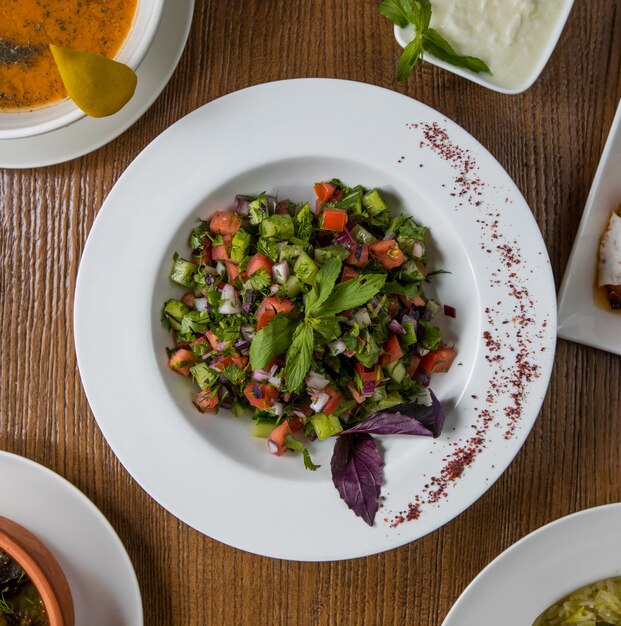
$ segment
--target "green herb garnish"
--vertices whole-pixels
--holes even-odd
[[[423,59],[424,52],[431,54],[437,58],[452,65],[470,70],[477,73],[491,73],[487,64],[479,58],[458,54],[449,42],[437,31],[430,27],[432,9],[430,0],[383,0],[379,8],[379,12],[399,27],[404,28],[411,24],[415,29],[414,39],[405,47],[397,67],[397,79],[401,81],[407,79],[419,61]]]

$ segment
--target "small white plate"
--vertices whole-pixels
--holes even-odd
[[[540,57],[530,73],[523,83],[515,87],[505,87],[495,83],[493,77],[454,66],[437,58],[425,52],[424,60],[430,63],[485,87],[503,94],[512,95],[521,93],[530,88],[539,77],[549,60],[560,38],[574,3],[574,0],[562,0],[563,3],[545,46],[541,51]],[[413,32],[412,27],[401,28],[395,25],[394,31],[395,37],[400,46],[404,48],[413,39]]]
[[[510,547],[487,566],[466,588],[445,619],[443,626],[530,626],[541,613],[570,593],[590,583],[621,575],[621,504],[617,503],[581,511],[555,521],[533,532]]]
[[[19,523],[39,537],[53,553],[64,571],[71,589],[74,605],[76,626],[141,626],[143,622],[141,594],[132,564],[121,541],[108,521],[92,502],[74,486],[52,471],[32,461],[0,450],[0,514]]]
[[[593,182],[576,238],[559,292],[558,335],[563,338],[595,347],[612,353],[621,354],[621,314],[608,310],[595,302],[595,288],[599,245],[612,211],[618,207],[621,202],[621,103],[617,112]]]
[[[137,70],[138,84],[133,98],[123,109],[113,116],[98,119],[86,117],[59,129],[35,136],[0,140],[0,167],[13,169],[39,167],[62,163],[89,153],[112,141],[130,127],[146,112],[166,86],[181,57],[189,33],[194,7],[194,0],[166,0],[155,36],[147,53]]]
[[[399,546],[438,528],[474,502],[499,477],[522,445],[539,411],[551,372],[556,338],[556,301],[549,261],[538,227],[523,197],[497,161],[465,131],[425,105],[391,91],[364,84],[338,80],[304,79],[265,84],[236,92],[205,105],[169,128],[136,158],[111,191],[95,221],[83,255],[76,286],[75,341],[82,380],[97,421],[115,453],[144,489],[176,516],[202,532],[231,545],[264,555],[299,560],[332,560],[366,555]],[[222,411],[219,416],[200,415],[192,404],[190,382],[167,369],[165,349],[171,339],[160,323],[163,301],[181,294],[168,279],[173,252],[186,250],[188,234],[197,219],[232,203],[233,195],[268,191],[296,201],[313,201],[313,182],[333,178],[382,189],[393,204],[431,228],[431,265],[451,271],[434,282],[438,299],[457,308],[457,320],[443,320],[448,342],[457,342],[459,357],[449,374],[433,376],[432,387],[449,411],[445,431],[441,438],[383,437],[385,461],[384,505],[371,529],[342,503],[331,481],[330,462],[333,440],[313,443],[312,455],[322,468],[314,473],[304,470],[299,454],[276,457],[267,453],[266,442],[250,436],[251,423]],[[409,513],[412,521],[399,523]]]

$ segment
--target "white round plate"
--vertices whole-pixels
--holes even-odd
[[[109,522],[91,501],[74,486],[52,471],[32,461],[0,450],[0,514],[21,524],[40,538],[57,558],[67,578],[73,597],[76,625],[103,626],[141,626],[143,622],[142,601],[134,569],[122,543]]]
[[[537,416],[548,383],[555,345],[555,292],[547,254],[533,216],[518,190],[498,163],[465,131],[428,107],[396,93],[360,83],[323,79],[300,79],[260,85],[217,99],[182,119],[148,146],[119,179],[98,215],[84,251],[76,287],[75,336],[79,366],[89,402],[107,440],[123,464],[150,495],[183,521],[219,541],[259,554],[298,560],[333,560],[368,555],[410,542],[446,523],[482,495],[513,459]],[[312,183],[331,178],[383,189],[390,201],[432,228],[432,265],[451,271],[435,281],[439,300],[457,307],[457,320],[442,320],[448,340],[457,344],[459,356],[449,375],[437,375],[431,384],[449,412],[442,438],[383,437],[385,461],[384,505],[371,529],[342,503],[329,477],[332,440],[313,446],[313,458],[323,466],[315,474],[304,470],[300,456],[273,457],[267,453],[265,440],[252,439],[249,422],[226,415],[203,416],[191,405],[189,381],[168,371],[164,348],[171,340],[159,321],[163,301],[180,293],[168,280],[173,252],[186,250],[188,233],[198,218],[230,205],[234,195],[266,191],[299,201],[312,201]]]
[[[462,594],[445,619],[443,626],[509,626],[530,626],[541,613],[570,593],[588,584],[621,575],[621,503],[617,503],[581,511],[555,521],[535,531],[513,545],[491,562],[470,584]]]
[[[0,140],[0,167],[19,169],[53,165],[71,160],[89,153],[112,141],[137,121],[149,108],[164,89],[179,61],[187,40],[194,8],[194,0],[165,0],[158,28],[148,51],[137,70],[138,82],[135,94],[129,103],[115,115],[99,119],[84,117],[64,127],[36,136]]]

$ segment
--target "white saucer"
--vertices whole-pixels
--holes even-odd
[[[40,538],[53,553],[62,567],[71,588],[75,611],[76,626],[143,626],[143,617],[140,590],[132,564],[121,541],[108,521],[90,500],[75,487],[54,472],[32,461],[0,450],[0,514],[21,524]]]
[[[30,168],[58,164],[88,154],[115,139],[137,121],[148,109],[166,86],[179,61],[187,40],[194,10],[194,0],[166,0],[159,25],[149,51],[137,70],[138,84],[134,97],[120,112],[110,117],[98,119],[86,117],[65,127],[38,136],[0,140],[0,168]]]

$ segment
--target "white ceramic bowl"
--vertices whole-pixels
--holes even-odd
[[[52,104],[40,107],[12,112],[0,112],[0,139],[15,139],[44,133],[71,124],[86,115],[68,98]],[[157,28],[165,0],[138,0],[137,7],[132,26],[123,44],[114,58],[135,70],[139,65],[148,50]]]
[[[515,87],[505,87],[494,83],[493,79],[484,74],[480,74],[451,65],[427,53],[424,57],[425,61],[500,93],[512,95],[521,93],[529,89],[538,78],[551,56],[559,40],[575,0],[562,0],[563,4],[553,28],[537,62],[528,76],[523,82]],[[394,31],[396,40],[403,49],[411,41],[412,31],[410,27],[402,28],[395,26]]]
[[[531,626],[536,618],[548,608],[575,590],[592,583],[621,575],[621,502],[581,511],[555,521],[531,533],[510,547],[487,566],[466,588],[445,619],[443,626]]]

